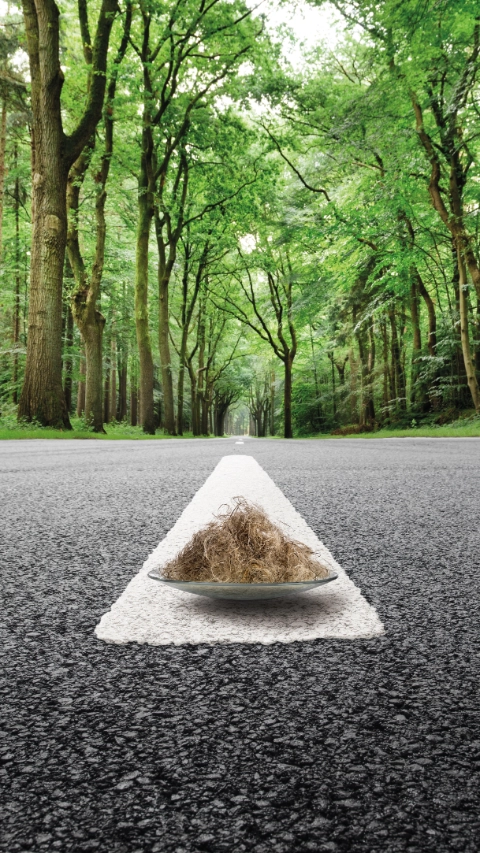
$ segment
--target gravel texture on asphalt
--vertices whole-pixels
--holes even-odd
[[[479,599],[480,538],[479,533],[480,440],[246,441],[242,447],[231,440],[148,442],[5,442],[0,445],[2,524],[2,676],[0,696],[3,718],[0,730],[2,853],[84,853],[244,853],[348,852],[477,853],[480,847]],[[150,646],[105,644],[93,635],[95,626],[224,455],[232,452],[253,454],[377,609],[387,633],[372,640],[321,640],[284,645]]]

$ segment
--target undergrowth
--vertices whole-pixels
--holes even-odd
[[[0,440],[15,439],[72,439],[95,440],[172,440],[175,438],[158,429],[155,435],[146,435],[140,426],[132,426],[126,422],[105,424],[105,434],[94,433],[85,422],[83,418],[71,417],[72,430],[59,430],[45,427],[35,422],[17,421],[16,406],[3,403],[0,410]],[[413,416],[408,426],[391,426],[371,429],[363,431],[354,425],[339,428],[336,434],[332,433],[302,434],[295,437],[303,439],[381,438],[424,437],[440,438],[453,437],[480,437],[480,414],[467,413],[447,423],[432,423],[427,420],[419,424]],[[194,438],[193,433],[185,432],[182,438]],[[269,436],[278,440],[281,435]]]

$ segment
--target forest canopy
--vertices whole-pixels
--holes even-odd
[[[439,423],[480,412],[480,79],[480,12],[474,0],[378,0],[359,0],[255,5],[238,0],[61,0],[23,0],[23,7],[0,2],[0,411],[25,422],[69,430],[73,422],[100,433],[112,423],[126,423],[148,434],[201,435],[249,432],[258,436],[354,432],[421,423]],[[319,27],[305,41],[297,24],[302,15]],[[289,11],[292,25],[285,24],[281,9]]]

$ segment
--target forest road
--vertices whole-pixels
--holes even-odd
[[[0,444],[1,505],[2,657],[0,752],[2,853],[77,853],[94,850],[103,853],[300,853],[329,851],[375,853],[477,853],[480,847],[479,578],[480,439],[300,441],[229,439],[130,442],[6,441]],[[235,452],[253,456],[288,497],[377,610],[386,634],[369,640],[321,640],[283,645],[150,646],[105,644],[93,635],[97,624],[223,456]]]

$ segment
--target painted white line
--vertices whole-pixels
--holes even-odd
[[[108,613],[104,614],[95,630],[96,636],[107,642],[123,644],[133,642],[156,645],[214,643],[264,643],[306,641],[318,638],[371,638],[383,633],[383,626],[375,610],[366,600],[281,491],[252,457],[243,454],[224,457],[184,511],[174,526],[160,543]],[[188,542],[194,532],[204,526],[221,506],[240,495],[263,506],[271,519],[280,524],[294,537],[308,544],[324,562],[339,573],[338,579],[332,583],[313,591],[289,598],[265,602],[219,602],[164,587],[146,576],[153,567],[160,567]]]

